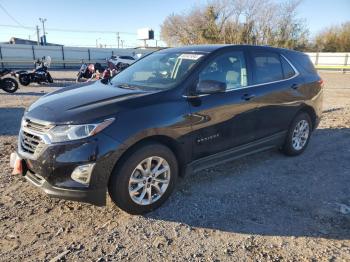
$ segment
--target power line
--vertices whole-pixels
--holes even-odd
[[[87,30],[69,29],[51,28],[47,28],[47,30],[53,31],[70,32],[87,33],[95,33],[110,34],[114,34],[118,31],[101,31]],[[136,33],[128,32],[121,32],[119,31],[119,33],[122,34],[133,35],[137,35]]]
[[[118,32],[119,31],[104,31],[84,30],[72,29],[52,28],[47,28],[48,31],[57,31],[58,35],[58,32],[67,33],[72,32],[85,34],[83,33],[93,33],[98,35],[101,34],[105,34],[106,37],[101,37],[102,41],[106,42],[115,42],[115,36]],[[37,29],[36,27],[26,26],[10,25],[6,24],[0,24],[0,27],[17,28],[25,29],[29,31],[35,32],[34,35],[37,34]],[[91,40],[95,39],[96,36],[87,34],[88,35],[80,36],[79,37],[79,34],[69,37],[70,38],[80,40],[87,39]],[[136,43],[131,43],[123,38],[123,45],[124,47],[133,46],[137,46],[140,45],[135,42]],[[122,35],[130,35],[134,36],[138,34],[135,33],[127,32],[119,32],[119,38],[120,40]],[[107,34],[111,35],[110,36],[114,35],[114,37],[112,38],[108,37]],[[157,36],[154,37],[156,37],[155,41],[157,42]],[[77,45],[81,46],[81,43]],[[2,31],[0,34],[3,34]],[[24,35],[28,35],[26,34],[21,34]],[[112,45],[110,46],[114,46],[116,45]]]
[[[29,30],[33,30],[37,29],[35,27],[25,26],[8,25],[3,24],[1,25],[0,26],[0,27],[4,27],[15,28],[23,28]]]
[[[111,34],[115,34],[118,32],[121,34],[128,35],[137,35],[137,33],[130,32],[117,31],[119,30],[113,31],[104,31],[90,30],[72,29],[53,28],[45,28],[49,31],[68,32],[87,33],[94,33]],[[31,30],[35,30],[35,27],[21,25],[21,26],[12,25],[4,24],[0,24],[0,27],[20,28],[23,28]],[[157,36],[156,34],[155,36]]]
[[[6,13],[8,17],[12,19],[15,23],[19,25],[19,26],[24,28],[26,26],[24,26],[16,19],[6,10],[4,6],[0,3],[0,8]]]
[[[87,30],[71,29],[53,28],[45,28],[50,31],[69,32],[87,33],[91,33],[114,34],[118,31],[101,31]],[[14,25],[0,24],[0,27],[20,28],[23,28],[31,30],[35,30],[35,27],[27,26],[18,26]],[[121,34],[136,35],[137,35],[136,33],[128,32],[121,32],[119,31],[120,35]]]

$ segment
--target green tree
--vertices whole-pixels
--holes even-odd
[[[215,8],[214,6],[208,6],[205,11],[205,15],[204,13],[206,23],[204,24],[202,32],[202,37],[204,41],[202,42],[212,44],[221,42],[220,37],[221,39],[219,27],[217,23],[218,17],[218,13]]]

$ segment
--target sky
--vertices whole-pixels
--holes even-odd
[[[116,32],[120,32],[120,38],[123,42],[124,47],[140,46],[142,42],[137,39],[137,29],[148,27],[154,30],[158,45],[166,45],[160,39],[160,26],[166,17],[173,13],[180,13],[193,7],[207,2],[207,0],[154,0],[150,1],[138,0],[130,0],[126,1],[118,0],[111,1],[69,0],[48,0],[41,2],[30,0],[0,0],[0,42],[7,41],[13,36],[36,40],[35,26],[38,25],[42,28],[39,17],[48,19],[45,24],[48,42],[63,44],[69,46],[94,46],[102,44],[108,47],[117,47],[117,37]],[[311,37],[324,28],[333,25],[340,24],[346,21],[350,21],[350,0],[303,0],[298,9],[299,17],[304,19],[310,30]],[[156,41],[148,41],[149,45],[154,46]],[[16,27],[8,27],[3,25],[10,25]],[[75,31],[69,33],[67,30]],[[77,32],[79,31],[90,31],[88,32]]]

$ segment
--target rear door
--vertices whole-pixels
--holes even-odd
[[[255,90],[256,97],[255,100],[258,105],[257,115],[257,120],[256,139],[267,137],[281,132],[287,130],[291,121],[299,107],[301,98],[298,89],[299,85],[302,83],[302,79],[298,75],[297,71],[287,58],[277,52],[266,50],[250,50],[250,58],[253,74],[253,86]]]
[[[214,80],[227,83],[227,87],[226,92],[188,97],[188,101],[190,106],[193,132],[192,131],[193,145],[193,157],[196,159],[217,153],[239,145],[253,141],[255,139],[256,119],[254,113],[256,109],[256,104],[253,97],[249,97],[248,79],[245,52],[241,50],[229,51],[219,54],[208,62],[199,73],[194,84],[195,85],[202,80]]]

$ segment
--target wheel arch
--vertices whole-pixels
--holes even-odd
[[[312,124],[312,130],[314,130],[316,126],[316,120],[317,118],[316,113],[313,107],[312,107],[308,105],[304,105],[297,113],[295,116],[296,116],[302,112],[303,112],[307,113],[310,117]]]
[[[176,158],[178,166],[179,174],[180,177],[183,177],[185,174],[185,170],[186,162],[184,149],[181,146],[179,142],[172,138],[164,135],[151,135],[153,136],[146,137],[139,140],[127,148],[120,156],[116,162],[114,166],[113,170],[116,170],[120,164],[128,158],[134,151],[143,146],[148,144],[155,143],[161,144],[169,148],[173,153]]]

